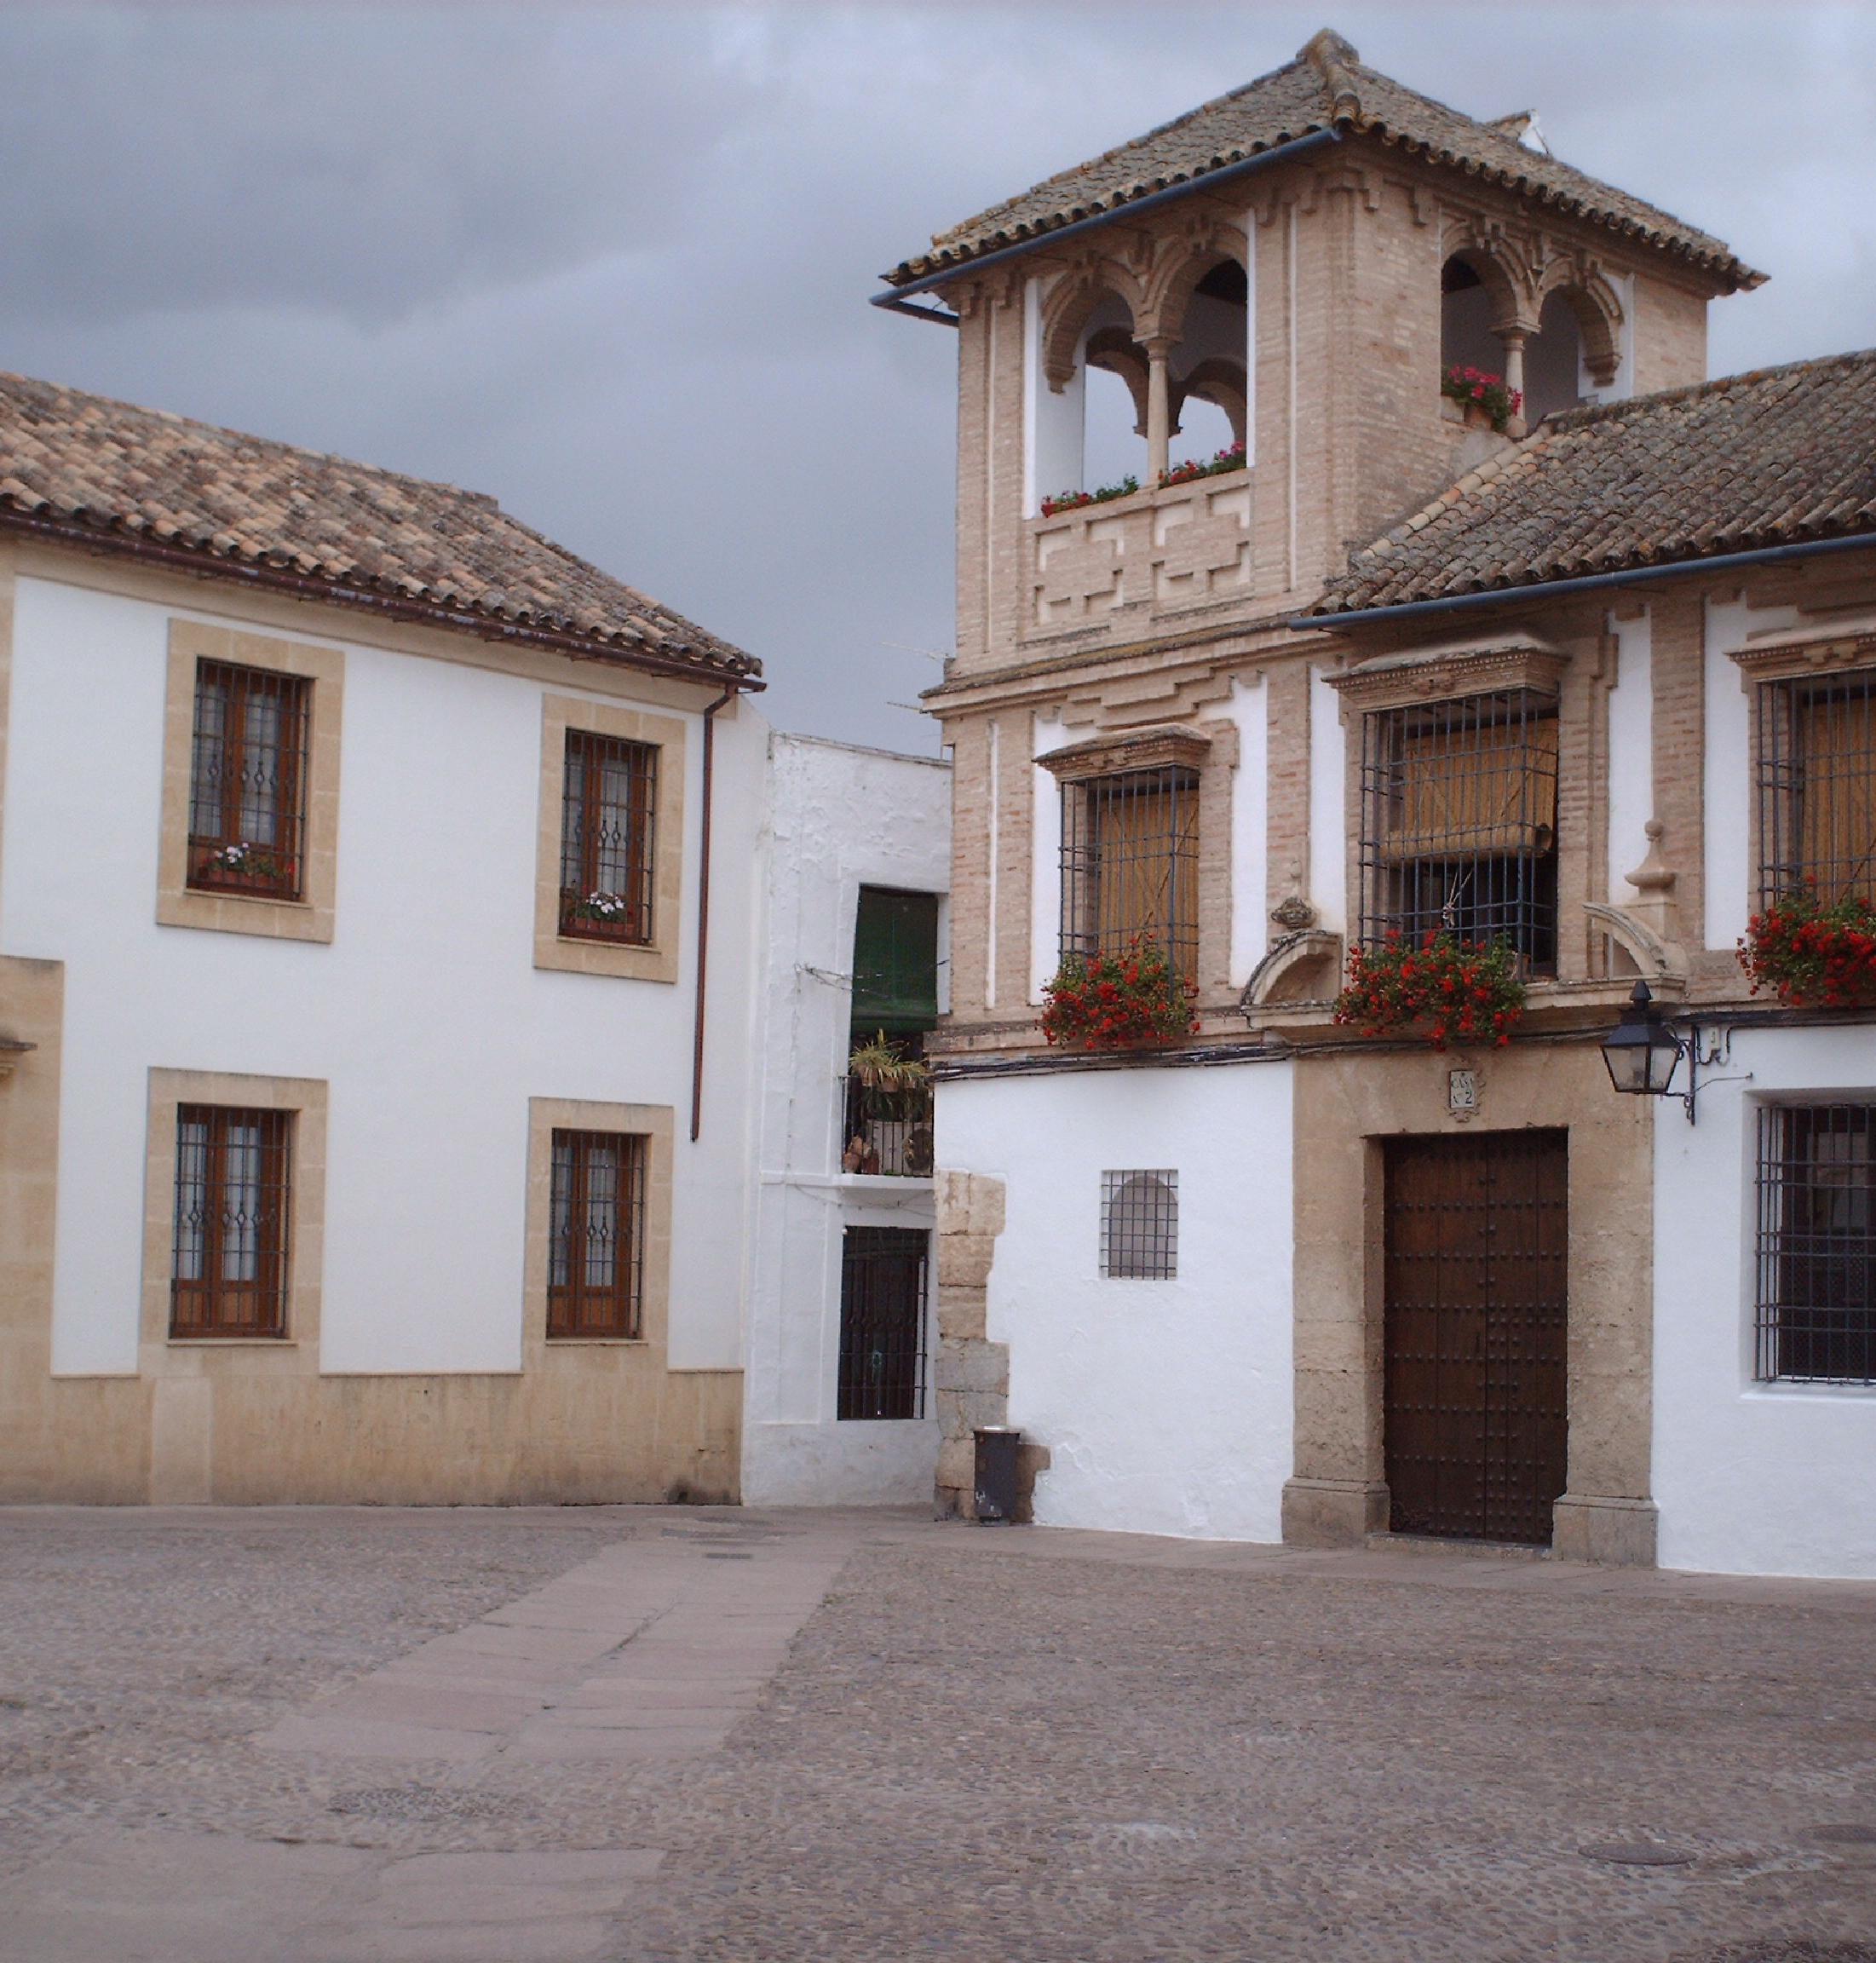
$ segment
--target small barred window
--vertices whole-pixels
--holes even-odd
[[[1177,1275],[1177,1171],[1171,1170],[1105,1171],[1102,1175],[1101,1246],[1101,1272],[1107,1278],[1173,1279]]]
[[[277,1338],[285,1336],[291,1114],[287,1111],[185,1105],[178,1110],[174,1202],[170,1333],[172,1338]]]
[[[641,1337],[647,1141],[643,1136],[555,1130],[551,1143],[547,1336],[552,1339],[636,1339]]]
[[[1758,1112],[1756,1353],[1755,1376],[1760,1380],[1876,1384],[1876,1105],[1763,1106]]]
[[[197,668],[192,744],[187,884],[193,889],[296,901],[302,892],[310,683],[302,676],[204,660]]]
[[[577,938],[649,946],[654,941],[656,747],[569,729],[566,739],[561,857],[560,933]]]

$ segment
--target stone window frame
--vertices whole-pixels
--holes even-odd
[[[1876,671],[1876,625],[1862,622],[1809,635],[1789,633],[1729,653],[1749,702],[1748,869],[1758,907],[1767,871],[1763,797],[1760,791],[1767,741],[1764,722],[1765,684],[1842,678]]]
[[[596,1347],[664,1352],[667,1350],[670,1283],[676,1116],[673,1106],[538,1097],[529,1098],[524,1242],[523,1369],[540,1369],[553,1354]],[[548,1337],[553,1136],[556,1131],[635,1136],[644,1140],[644,1196],[640,1265],[639,1334]]]
[[[145,1207],[140,1327],[140,1372],[146,1375],[200,1375],[209,1356],[227,1352],[241,1356],[245,1370],[264,1367],[268,1354],[281,1356],[280,1368],[295,1374],[317,1369],[322,1301],[329,1094],[327,1080],[152,1067],[148,1075],[145,1170]],[[170,1287],[174,1250],[178,1108],[186,1105],[222,1106],[292,1113],[284,1331],[278,1336],[171,1336]]]
[[[250,935],[257,937],[331,943],[335,930],[344,653],[340,648],[174,617],[169,622],[156,920],[161,925]],[[301,678],[307,683],[304,846],[300,897],[199,889],[188,884],[190,813],[198,669],[203,662],[222,663]]]
[[[551,694],[544,694],[533,959],[535,968],[675,984],[679,980],[679,949],[684,858],[683,828],[688,723],[676,718],[619,705]],[[653,814],[654,853],[652,938],[647,943],[630,943],[565,935],[561,930],[560,900],[567,737],[571,729],[655,748],[658,753]]]

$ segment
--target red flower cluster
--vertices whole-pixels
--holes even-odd
[[[1495,430],[1504,433],[1511,417],[1522,413],[1523,400],[1522,392],[1508,389],[1502,377],[1468,366],[1456,366],[1445,370],[1442,382],[1442,394],[1463,404],[1476,404],[1486,411]]]
[[[1161,475],[1159,481],[1161,488],[1173,487],[1212,475],[1228,474],[1245,468],[1246,461],[1246,444],[1239,442],[1217,452],[1209,462],[1187,461],[1173,467]]]
[[[1163,948],[1149,936],[1135,936],[1121,954],[1068,955],[1047,987],[1041,1028],[1050,1045],[1091,1051],[1121,1051],[1172,1042],[1197,1030],[1193,1005],[1198,991],[1178,974]]]
[[[1755,994],[1770,987],[1785,1005],[1861,1006],[1876,1005],[1876,906],[1860,897],[1849,895],[1826,907],[1812,885],[1790,891],[1749,920],[1747,935],[1738,944],[1739,958]]]
[[[1047,518],[1070,510],[1118,499],[1137,492],[1140,487],[1137,477],[1130,475],[1114,484],[1100,487],[1093,491],[1066,491],[1042,500],[1041,516]]]
[[[1434,1048],[1444,1051],[1452,1042],[1487,1041],[1503,1047],[1523,1011],[1527,991],[1518,976],[1516,952],[1502,938],[1481,946],[1444,931],[1427,934],[1418,946],[1391,932],[1379,947],[1355,948],[1349,956],[1345,984],[1334,1005],[1334,1019],[1368,1037],[1424,1026]]]

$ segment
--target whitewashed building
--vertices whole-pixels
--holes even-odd
[[[930,1497],[938,1442],[929,1334],[933,1171],[929,1090],[870,1087],[848,1068],[855,1046],[888,1043],[917,1058],[943,1004],[944,897],[949,873],[950,773],[946,763],[781,734],[773,739],[766,827],[768,907],[759,1075],[759,1194],[753,1245],[743,1461],[745,1501],[781,1504],[926,1503]]]
[[[29,381],[0,377],[0,1494],[9,1499],[189,1501],[734,1499],[739,1488],[751,1075],[768,727],[750,706],[757,663],[515,523],[487,498]]]

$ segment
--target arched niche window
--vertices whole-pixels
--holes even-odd
[[[1583,344],[1574,304],[1566,291],[1554,291],[1545,298],[1539,318],[1539,331],[1528,341],[1524,350],[1525,421],[1532,426],[1552,412],[1575,406],[1582,400]]]
[[[1222,258],[1206,270],[1195,283],[1183,314],[1181,338],[1171,358],[1169,378],[1172,428],[1171,463],[1209,462],[1220,452],[1247,442],[1248,283],[1244,267],[1233,258]]]
[[[1505,348],[1491,329],[1497,310],[1493,294],[1477,265],[1464,253],[1447,258],[1442,273],[1442,368],[1470,367],[1502,376],[1505,369]]]
[[[1097,300],[1085,329],[1081,353],[1085,377],[1082,488],[1091,491],[1119,484],[1130,477],[1145,484],[1148,359],[1136,339],[1132,317],[1125,300],[1109,292]]]
[[[1108,1171],[1102,1173],[1102,1274],[1106,1278],[1174,1279],[1177,1272],[1177,1171],[1170,1170]]]

